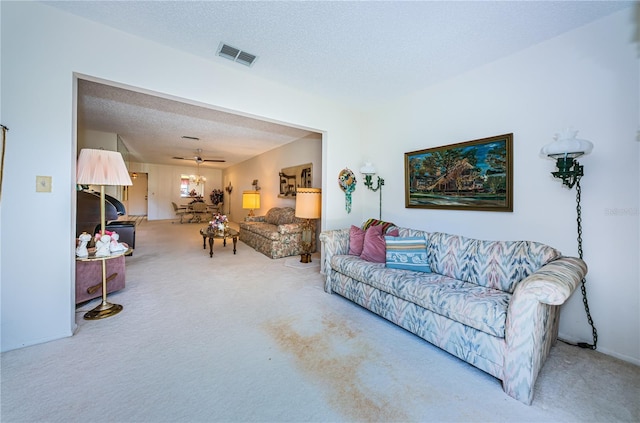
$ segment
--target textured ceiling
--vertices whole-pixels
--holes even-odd
[[[148,39],[197,55],[244,72],[275,81],[364,110],[371,105],[378,105],[504,57],[615,12],[633,6],[635,2],[606,1],[300,1],[56,1],[46,3],[52,6]],[[258,56],[252,67],[248,68],[215,55],[221,41]],[[224,140],[218,137],[218,145],[210,154],[232,159],[233,149],[223,147]],[[191,128],[196,131],[198,121],[208,130],[208,119],[187,110],[194,115]],[[98,113],[100,102],[109,107],[109,99],[94,98],[92,111]],[[98,121],[87,109],[86,122]],[[138,137],[127,139],[137,151]],[[257,128],[251,128],[251,139],[262,131]],[[137,107],[133,99],[121,107]],[[159,111],[153,118],[162,120],[164,115]],[[275,134],[267,129],[265,141]],[[234,125],[232,119],[225,125]]]
[[[198,106],[85,80],[78,80],[78,123],[80,128],[119,134],[130,152],[132,161],[161,164],[182,165],[187,163],[172,157],[193,158],[196,154],[204,159],[225,159],[224,163],[201,163],[202,167],[223,168],[238,163],[277,147],[306,137],[319,139],[321,134]],[[199,138],[198,140],[186,139],[182,136]],[[188,164],[197,165],[194,159]]]

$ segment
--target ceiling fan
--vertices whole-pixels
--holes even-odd
[[[193,160],[198,164],[206,162],[215,162],[222,163],[226,161],[223,159],[205,159],[201,157],[202,149],[197,149],[194,156],[185,158],[186,157],[178,157],[174,156],[173,159],[186,160]]]

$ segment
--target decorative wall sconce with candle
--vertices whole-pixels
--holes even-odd
[[[230,215],[231,213],[231,194],[233,190],[233,187],[230,181],[228,185],[225,189],[228,195],[228,213],[226,214]]]
[[[541,155],[556,160],[557,171],[551,172],[554,177],[561,179],[563,184],[570,189],[576,186],[576,199],[578,246],[579,259],[583,259],[582,239],[581,198],[581,190],[580,181],[584,174],[583,166],[579,164],[576,158],[581,156],[590,154],[593,149],[593,143],[587,140],[579,139],[576,138],[578,131],[570,128],[556,134],[553,142],[544,146],[541,150]],[[584,277],[581,282],[581,287],[584,305],[588,322],[592,328],[593,344],[581,342],[574,345],[581,347],[595,350],[597,346],[597,331],[590,313],[587,297],[586,288],[586,281]]]
[[[381,221],[382,193],[382,187],[384,184],[384,179],[378,176],[376,185],[374,188],[373,185],[372,176],[375,175],[376,171],[375,167],[369,162],[366,162],[364,166],[360,168],[360,172],[366,177],[364,183],[366,187],[374,192],[379,191],[379,218]]]
[[[580,178],[584,175],[583,168],[575,159],[581,156],[590,154],[593,148],[593,144],[589,141],[575,138],[578,131],[570,129],[567,129],[554,136],[555,141],[544,146],[541,150],[541,154],[550,158],[555,159],[558,170],[551,173],[554,177],[562,179],[564,185],[570,188],[577,184],[579,185]]]

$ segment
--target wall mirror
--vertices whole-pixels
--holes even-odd
[[[206,177],[191,175],[186,175],[182,174],[180,178],[180,197],[184,198],[195,197],[204,197]]]
[[[312,187],[312,163],[308,163],[302,165],[294,166],[286,168],[282,168],[279,174],[279,192],[278,197],[283,198],[295,198],[296,194],[296,189],[300,187]]]

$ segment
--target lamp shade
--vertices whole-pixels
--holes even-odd
[[[321,216],[321,188],[297,188],[296,193],[296,199],[295,216],[299,218],[316,219]]]
[[[260,208],[260,195],[259,191],[243,191],[242,198],[242,208],[245,209],[251,209],[251,210]]]
[[[122,156],[120,152],[96,149],[81,149],[77,164],[76,184],[84,185],[133,185]]]
[[[361,167],[360,172],[365,175],[372,175],[376,173],[375,167],[370,162],[366,162],[364,166]]]
[[[565,156],[574,158],[591,153],[593,147],[593,143],[587,140],[579,139],[575,138],[578,132],[577,130],[570,129],[566,129],[553,137],[555,141],[544,146],[541,150],[541,154],[547,156],[556,158]]]

